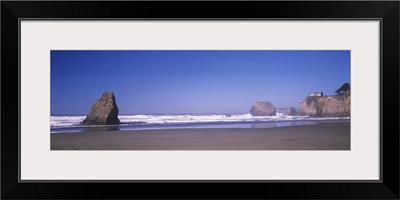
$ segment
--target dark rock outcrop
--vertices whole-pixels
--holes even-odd
[[[89,111],[88,115],[86,117],[81,123],[83,125],[111,125],[120,124],[120,122],[118,118],[118,113],[119,111],[117,106],[116,103],[115,97],[113,92],[106,92],[102,94],[102,95],[92,106]]]
[[[272,116],[276,115],[276,109],[274,105],[270,102],[255,102],[251,108],[250,110],[250,114],[253,116]]]
[[[345,93],[350,90],[350,85],[348,83],[344,83],[339,89],[334,92],[337,93]]]
[[[331,96],[310,96],[306,97],[305,101],[300,104],[299,111],[299,115],[307,115],[317,117],[350,117],[350,90],[345,93],[339,94]]]

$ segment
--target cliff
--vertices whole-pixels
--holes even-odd
[[[350,117],[350,109],[351,101],[350,90],[345,93],[343,93],[331,96],[310,96],[306,97],[305,101],[300,104],[299,111],[299,115],[307,115],[317,117]]]

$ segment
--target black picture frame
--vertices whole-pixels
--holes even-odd
[[[134,1],[62,1],[58,2],[46,1],[1,1],[1,45],[2,103],[1,128],[1,199],[171,199],[223,199],[363,199],[399,199],[399,13],[400,3],[396,1],[354,1],[350,2],[342,1],[255,1],[251,2],[229,1],[214,2],[208,1],[195,2],[177,1],[173,2],[159,1],[148,1],[144,2]],[[381,19],[381,117],[380,121],[381,129],[381,170],[382,180],[377,182],[360,181],[356,182],[337,181],[333,182],[294,182],[280,181],[270,182],[256,181],[179,181],[115,182],[75,181],[53,182],[19,182],[19,156],[20,104],[19,53],[19,22],[22,18],[29,19],[164,19],[162,18],[189,20],[203,19],[207,20],[222,19],[332,19],[340,20],[355,19]]]

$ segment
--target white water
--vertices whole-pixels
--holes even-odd
[[[210,115],[119,115],[120,122],[124,125],[128,125],[139,124],[143,125],[174,124],[206,123],[231,122],[231,123],[238,122],[255,122],[259,121],[263,122],[274,121],[315,121],[350,119],[349,117],[338,117],[320,118],[304,116],[288,116],[281,113],[277,113],[276,116],[253,116],[250,114],[242,114],[227,116],[222,114]],[[79,123],[87,116],[50,116],[50,124],[51,128],[72,127],[80,127]]]

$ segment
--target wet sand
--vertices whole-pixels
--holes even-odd
[[[350,122],[331,122],[314,125],[295,126],[274,128],[231,129],[180,129],[146,130],[112,131],[78,132],[80,133],[59,133],[51,134],[51,150],[350,150]]]

